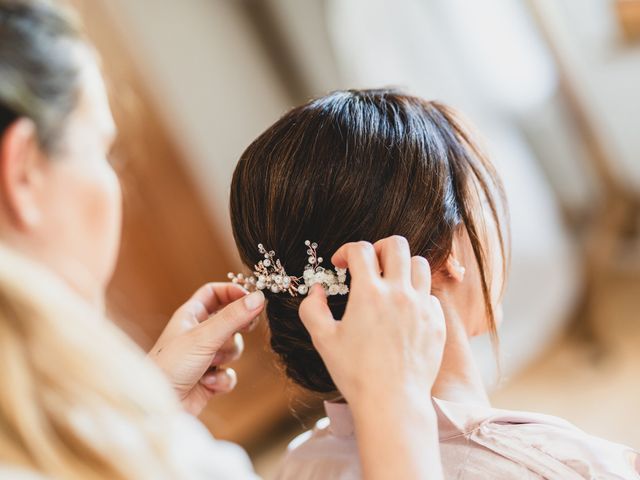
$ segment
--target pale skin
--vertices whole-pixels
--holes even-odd
[[[339,325],[327,316],[323,292],[314,291],[304,303],[304,319],[335,380],[354,407],[363,463],[367,479],[389,478],[401,472],[400,478],[441,478],[435,418],[430,402],[425,402],[423,392],[430,390],[438,370],[445,335],[442,311],[430,295],[430,272],[425,259],[411,259],[404,239],[391,238],[372,245],[364,243],[346,245],[333,259],[336,265],[350,268],[354,279],[347,314]],[[4,132],[0,141],[0,241],[54,271],[91,304],[103,309],[105,292],[116,263],[120,237],[122,199],[118,180],[107,159],[116,132],[101,74],[90,49],[79,45],[73,47],[82,67],[78,104],[68,119],[56,153],[41,150],[35,124],[27,118],[19,118]],[[243,348],[239,332],[251,325],[264,308],[264,297],[260,291],[249,295],[236,285],[213,283],[203,286],[173,316],[149,355],[166,374],[187,411],[198,415],[213,395],[230,391],[235,385],[235,372],[221,367],[239,356]],[[407,414],[400,424],[391,412],[400,410]],[[379,306],[374,313],[371,305]]]
[[[467,232],[461,227],[455,235],[451,254],[443,268],[433,274],[433,293],[439,297],[445,316],[447,329],[447,338],[440,371],[433,387],[432,393],[435,397],[460,403],[489,405],[489,399],[471,351],[469,338],[486,332],[489,322],[480,285],[480,273]],[[483,237],[485,250],[489,255],[488,262],[492,305],[497,325],[502,322],[502,308],[501,303],[503,280],[502,258],[494,252],[499,252],[498,228],[492,217],[487,214],[483,220],[486,228]]]

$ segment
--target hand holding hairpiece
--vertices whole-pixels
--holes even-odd
[[[232,282],[240,285],[250,291],[267,289],[274,293],[288,293],[292,296],[306,295],[313,284],[321,284],[327,295],[346,295],[350,290],[345,283],[347,270],[339,268],[332,270],[320,266],[324,259],[316,254],[318,245],[307,240],[304,244],[307,246],[308,262],[301,277],[288,275],[279,259],[275,258],[275,252],[266,250],[262,244],[258,244],[258,250],[265,257],[254,266],[253,276],[246,276],[242,274],[229,273],[228,277]]]

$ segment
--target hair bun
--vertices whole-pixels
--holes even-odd
[[[456,113],[447,106],[389,89],[337,91],[291,110],[259,136],[243,153],[235,169],[231,186],[230,209],[234,237],[244,264],[251,269],[260,259],[255,246],[262,243],[275,251],[289,274],[301,274],[308,256],[301,255],[300,246],[309,238],[322,247],[322,253],[328,260],[343,244],[363,240],[373,242],[391,235],[401,235],[407,239],[412,254],[426,257],[433,271],[437,273],[449,257],[456,233],[462,229],[467,231],[480,276],[473,290],[482,294],[485,308],[476,315],[484,315],[495,344],[496,328],[491,295],[493,263],[487,260],[489,249],[499,248],[505,278],[507,237],[503,237],[502,220],[508,218],[502,185],[494,168],[475,143]],[[265,292],[269,300],[267,308],[273,350],[280,356],[289,377],[305,388],[318,392],[335,391],[335,386],[298,315],[301,298]],[[346,297],[328,296],[328,302],[336,319],[342,318]],[[498,246],[483,233],[493,225],[486,223],[485,212],[496,228]]]
[[[279,295],[272,295],[267,293],[267,301],[266,312],[271,333],[270,343],[273,350],[279,356],[288,377],[301,386],[312,391],[323,393],[335,392],[337,389],[321,357],[314,348],[309,334],[302,322],[298,313],[301,302],[305,297],[300,296],[294,297]],[[341,318],[346,304],[346,297],[338,298],[332,297],[328,299],[335,318]]]

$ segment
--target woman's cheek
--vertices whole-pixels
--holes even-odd
[[[112,276],[116,266],[120,246],[122,223],[122,195],[121,186],[118,178],[111,166],[107,164],[107,171],[105,183],[105,221],[104,230],[106,239],[104,249],[106,261],[105,270],[105,284],[109,282]]]
[[[119,181],[115,173],[107,163],[99,166],[91,183],[90,190],[87,194],[87,198],[92,198],[91,202],[87,202],[85,213],[86,224],[90,226],[88,230],[87,241],[87,249],[88,263],[93,265],[93,272],[100,287],[104,288],[110,280],[115,269],[120,243],[122,216],[122,195]]]

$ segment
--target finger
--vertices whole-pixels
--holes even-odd
[[[411,265],[409,244],[405,238],[401,236],[395,235],[378,241],[374,244],[374,248],[379,259],[382,269],[384,277],[388,279],[405,280],[409,282],[411,278]]]
[[[411,279],[413,287],[418,291],[430,294],[431,292],[431,274],[429,262],[424,257],[418,256],[411,257]]]
[[[218,312],[199,324],[189,332],[189,335],[195,338],[194,343],[206,352],[214,355],[224,343],[232,337],[232,335],[244,328],[248,325],[260,314],[264,307],[264,295],[261,291],[257,291],[231,303]]]
[[[250,322],[248,326],[244,327],[241,331],[241,333],[249,333],[253,331],[259,324],[262,316],[259,316]]]
[[[244,348],[244,341],[242,336],[240,333],[236,333],[229,339],[223,345],[217,352],[211,363],[212,366],[216,366],[230,363],[238,359],[242,355]]]
[[[314,345],[318,348],[318,345],[323,344],[325,339],[335,331],[336,326],[336,322],[328,305],[324,288],[317,284],[312,287],[307,296],[300,304],[299,315],[303,324],[311,336]]]
[[[222,369],[218,369],[207,371],[200,381],[201,384],[214,393],[227,393],[233,390],[237,384],[237,375],[234,369],[230,368],[226,368]]]
[[[348,243],[339,248],[332,257],[332,263],[339,268],[348,268],[353,282],[358,282],[366,278],[380,278],[380,266],[378,262],[378,258],[371,243],[362,241],[363,242],[354,242]]]
[[[166,331],[171,332],[179,332],[192,327],[205,320],[212,314],[233,301],[246,296],[248,292],[240,286],[232,283],[208,283],[198,289],[190,299],[181,306],[178,309],[167,324]]]
[[[199,321],[203,321],[210,315],[232,302],[247,295],[248,292],[241,286],[237,284],[225,282],[210,282],[199,288],[193,295],[190,300],[200,303],[207,313],[204,318],[199,318]]]

